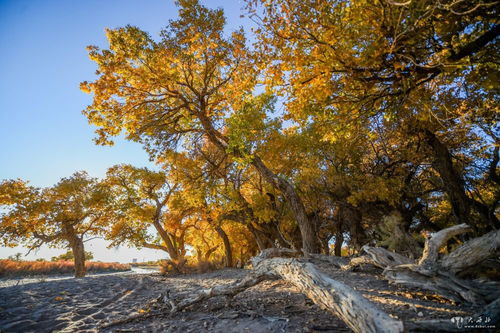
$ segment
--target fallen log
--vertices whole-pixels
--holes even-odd
[[[394,252],[389,251],[383,248],[377,247],[371,247],[366,245],[361,248],[369,257],[374,265],[381,268],[385,269],[387,267],[399,265],[410,264],[414,263],[413,260]]]
[[[356,257],[350,260],[348,264],[344,265],[343,264],[340,268],[345,271],[351,271],[360,266],[368,264],[371,265],[381,268],[380,267],[373,259],[372,260],[369,256],[365,255],[364,256]]]
[[[420,266],[412,264],[387,267],[382,274],[391,282],[419,288],[437,293],[446,298],[452,301],[457,302],[467,301],[472,303],[481,304],[485,303],[484,295],[481,295],[479,291],[469,282],[458,278],[451,274],[444,272],[424,269]]]
[[[455,273],[478,263],[498,253],[500,246],[500,231],[493,231],[481,237],[472,240],[461,245],[457,249],[439,260],[439,251],[449,239],[459,234],[470,231],[470,227],[465,224],[460,224],[429,235],[426,241],[423,253],[417,264],[410,259],[382,248],[372,247],[365,245],[362,249],[369,257],[373,264],[384,269],[383,275],[391,282],[417,287],[437,293],[455,302],[467,301],[472,303],[483,304],[494,298],[498,297],[498,292],[494,292],[490,287],[484,288],[472,282],[458,278]],[[357,260],[363,264],[367,258]],[[354,260],[350,267],[358,263]]]
[[[425,267],[428,269],[432,269],[436,266],[438,258],[439,249],[443,247],[449,239],[455,236],[472,230],[467,224],[461,224],[459,225],[453,226],[431,234],[427,237],[422,255],[418,263],[419,266]]]
[[[334,280],[317,270],[313,264],[309,263],[303,263],[295,259],[291,259],[275,258],[261,261],[256,268],[258,270],[263,270],[267,272],[272,272],[280,277],[284,280],[291,283],[315,303],[322,308],[331,312],[336,315],[341,319],[355,332],[404,332],[403,322],[392,318],[360,294],[348,286],[338,281]]]
[[[499,254],[500,250],[500,230],[494,230],[480,237],[471,240],[459,246],[452,252],[443,258],[439,263],[440,267],[453,273],[457,274],[466,269],[484,261],[489,258]]]
[[[403,332],[403,325],[401,321],[395,320],[357,292],[345,284],[334,280],[317,270],[313,264],[290,258],[275,258],[265,259],[261,257],[268,258],[274,251],[266,251],[262,256],[254,257],[252,261],[254,265],[252,272],[242,280],[226,286],[220,286],[203,291],[188,299],[183,300],[179,304],[172,306],[170,312],[176,312],[209,298],[222,295],[233,296],[264,280],[274,278],[280,278],[292,284],[301,292],[323,309],[330,311],[341,319],[355,332]]]

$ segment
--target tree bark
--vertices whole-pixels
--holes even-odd
[[[500,231],[493,231],[481,237],[472,240],[460,246],[457,253],[453,252],[439,260],[438,255],[439,249],[445,245],[447,240],[456,235],[470,230],[469,225],[461,224],[440,231],[431,235],[426,239],[425,250],[417,265],[413,263],[410,259],[384,249],[364,246],[363,250],[370,256],[374,264],[384,268],[384,276],[389,280],[396,283],[418,287],[435,292],[453,301],[460,302],[464,300],[471,303],[482,304],[500,296],[497,288],[486,283],[479,284],[474,281],[460,279],[454,274],[483,260],[495,255],[498,251],[500,244]]]
[[[75,236],[70,239],[70,245],[74,256],[74,260],[75,278],[85,277],[86,273],[85,260],[85,256],[83,240],[80,238],[76,236]]]
[[[228,267],[232,267],[233,263],[232,255],[232,251],[229,239],[227,235],[220,225],[214,228],[216,231],[222,239],[224,244],[225,256],[225,266]]]
[[[303,203],[292,184],[283,178],[279,177],[268,168],[258,156],[254,156],[252,164],[266,181],[281,192],[289,204],[293,212],[301,233],[302,239],[302,245],[304,250],[309,253],[320,253],[320,247],[317,238],[316,227],[311,219],[307,217],[306,211]]]
[[[217,250],[218,246],[215,246],[211,248],[205,253],[204,258],[205,261],[209,261],[210,257],[214,251],[215,252]]]
[[[335,235],[334,254],[336,256],[340,257],[342,254],[342,246],[344,239],[342,230],[341,229],[337,229],[337,231]]]
[[[474,266],[493,256],[498,255],[500,248],[500,230],[492,231],[480,237],[471,240],[459,246],[452,252],[439,261],[439,265],[443,268],[455,274],[457,274],[465,270],[470,267]]]

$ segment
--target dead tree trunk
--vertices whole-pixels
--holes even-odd
[[[440,266],[444,269],[456,274],[476,265],[493,256],[500,250],[500,230],[496,230],[474,239],[461,245],[448,255],[443,258],[440,262]]]
[[[415,286],[436,292],[449,299],[457,302],[466,301],[480,304],[495,299],[500,296],[494,285],[490,286],[486,285],[480,286],[473,282],[458,278],[455,274],[498,253],[500,246],[500,231],[493,231],[481,237],[472,240],[464,244],[448,255],[441,259],[438,258],[438,252],[452,236],[469,231],[470,227],[464,223],[440,231],[432,234],[427,238],[423,254],[417,264],[413,263],[410,259],[383,249],[366,246],[362,248],[368,255],[374,265],[384,268],[384,276],[391,281],[396,283]]]
[[[350,287],[338,281],[334,280],[317,270],[313,264],[301,262],[292,258],[278,258],[266,259],[255,256],[252,260],[254,267],[252,272],[240,281],[229,285],[219,286],[203,291],[190,298],[185,298],[180,302],[176,304],[173,300],[166,297],[163,302],[171,306],[170,312],[177,312],[206,299],[217,296],[233,296],[259,283],[264,280],[280,278],[293,284],[297,289],[322,308],[333,313],[341,319],[355,332],[388,332],[404,332],[403,323],[390,317],[387,313],[379,309],[372,303]]]

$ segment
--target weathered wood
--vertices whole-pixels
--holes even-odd
[[[241,281],[231,285],[215,287],[202,292],[189,299],[183,300],[170,311],[178,311],[213,296],[228,295],[232,296],[252,286],[265,279],[272,277],[279,277],[291,283],[315,303],[322,308],[335,314],[356,332],[403,332],[403,323],[392,318],[350,287],[340,282],[334,280],[317,270],[313,264],[289,258],[278,258],[264,259],[260,256],[253,259],[255,266],[253,272]],[[267,257],[277,253],[282,249],[263,251],[262,256]],[[283,251],[291,255],[293,251]]]
[[[316,260],[328,263],[338,268],[348,264],[349,260],[348,258],[318,254],[308,253],[302,258],[304,251],[300,251],[286,248],[269,248],[262,251],[258,256],[251,258],[251,262],[254,267],[261,261],[265,259],[278,258],[301,258],[301,261],[312,261]]]
[[[485,260],[499,253],[500,251],[500,230],[494,230],[480,237],[471,240],[459,246],[452,252],[440,260],[439,265],[444,269],[456,274]]]
[[[425,290],[436,292],[450,300],[457,302],[461,302],[465,300],[469,302],[480,304],[484,304],[484,298],[470,282],[460,279],[449,273],[425,270],[422,266],[411,264],[388,267],[384,270],[383,275],[392,282],[421,288]]]
[[[369,255],[373,262],[373,264],[381,268],[384,268],[392,266],[408,264],[412,264],[414,262],[413,260],[394,252],[389,251],[383,248],[377,247],[371,247],[366,245],[362,247],[363,251]]]
[[[458,225],[444,229],[438,232],[430,234],[428,238],[427,236],[423,253],[418,263],[418,265],[427,267],[429,269],[435,266],[438,258],[439,249],[444,246],[449,239],[455,236],[472,230],[466,223]]]
[[[333,313],[341,319],[355,332],[404,332],[403,322],[394,319],[378,308],[372,303],[350,287],[338,281],[334,280],[317,270],[313,264],[301,262],[295,259],[275,258],[261,261],[256,269],[275,273],[286,281],[291,283],[296,287],[310,299],[320,307]]]
[[[359,293],[343,283],[334,280],[317,270],[313,264],[292,258],[276,258],[264,259],[260,256],[264,257],[280,252],[269,249],[253,259],[254,269],[243,279],[232,284],[214,287],[203,291],[183,300],[177,304],[171,299],[167,297],[163,302],[171,305],[169,313],[175,313],[209,298],[217,296],[233,296],[255,285],[264,280],[280,278],[292,284],[320,307],[335,314],[356,332],[404,332],[403,322],[392,318]],[[284,251],[290,254],[290,251]]]
[[[384,269],[383,274],[389,281],[400,284],[414,286],[437,293],[453,301],[458,302],[466,301],[478,304],[483,304],[493,298],[497,297],[497,293],[493,291],[491,287],[483,287],[474,282],[461,279],[454,274],[496,254],[500,246],[500,232],[494,230],[488,234],[470,241],[457,248],[458,252],[454,251],[440,260],[438,260],[439,249],[453,236],[469,231],[470,227],[463,223],[432,234],[427,238],[424,251],[417,264],[410,259],[382,248],[372,247],[366,245],[361,249],[368,254],[369,258],[361,257],[353,259],[349,265],[342,269],[350,269],[364,263],[371,263]]]
[[[232,284],[216,286],[202,291],[190,298],[186,298],[177,304],[169,298],[167,300],[171,307],[170,312],[173,313],[180,311],[190,306],[212,297],[221,296],[229,296],[231,297],[265,280],[270,280],[275,279],[275,275],[269,272],[262,270],[256,270],[243,278],[243,279]]]
[[[303,255],[301,251],[285,248],[268,248],[262,251],[261,251],[259,255],[252,258],[251,259],[252,264],[255,268],[259,262],[266,259],[274,258],[278,257],[291,258],[297,258],[302,256]]]
[[[347,271],[351,271],[358,267],[362,265],[368,264],[373,266],[380,267],[377,263],[368,256],[366,255],[362,255],[364,256],[356,257],[350,260],[348,264],[341,266],[341,269]]]

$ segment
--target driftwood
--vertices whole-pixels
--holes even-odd
[[[462,280],[453,274],[470,265],[457,263],[457,261],[466,261],[476,263],[494,255],[498,252],[499,235],[496,231],[466,243],[456,249],[461,254],[472,253],[473,260],[453,253],[439,260],[439,250],[451,237],[469,230],[468,225],[461,225],[445,229],[428,237],[423,255],[417,263],[408,258],[381,248],[364,246],[363,251],[367,254],[349,261],[344,258],[313,254],[287,249],[267,249],[251,260],[253,268],[245,278],[233,283],[204,290],[177,302],[168,295],[160,297],[156,302],[162,306],[154,312],[128,318],[106,325],[108,327],[137,319],[168,313],[173,314],[212,297],[221,296],[231,297],[265,280],[282,279],[290,283],[320,307],[339,317],[355,332],[402,332],[406,330],[454,331],[455,327],[449,321],[437,320],[411,321],[404,323],[391,317],[359,293],[343,283],[332,279],[318,270],[312,261],[319,260],[343,269],[351,269],[361,264],[368,263],[384,269],[383,275],[392,282],[414,286],[433,291],[455,301],[466,301],[476,303],[485,303],[498,299],[498,284]],[[498,319],[497,305],[500,301],[496,300],[485,308]],[[487,252],[482,254],[476,253],[483,250]],[[488,246],[483,243],[490,242]]]
[[[257,265],[256,269],[272,273],[291,283],[296,287],[310,299],[320,307],[333,313],[341,319],[355,332],[403,332],[403,323],[392,318],[373,304],[359,293],[343,283],[334,280],[317,270],[313,264],[309,263],[303,263],[295,259],[274,258],[262,261]]]
[[[368,256],[367,255],[363,255],[363,256],[356,257],[352,259],[346,264],[339,267],[343,270],[347,271],[351,271],[360,266],[368,264],[373,266],[380,267],[377,263]]]
[[[449,239],[455,236],[472,230],[467,224],[461,224],[444,229],[438,232],[430,234],[430,235],[426,240],[424,249],[421,257],[418,263],[419,266],[425,267],[429,269],[433,269],[437,264],[438,257],[438,253],[439,249],[443,247]]]
[[[355,332],[404,332],[404,326],[402,321],[394,319],[356,291],[343,283],[332,279],[320,271],[309,261],[314,259],[330,263],[338,267],[346,263],[345,259],[323,255],[310,255],[306,258],[295,258],[300,254],[296,251],[285,249],[267,249],[258,256],[251,259],[253,268],[246,277],[231,284],[218,286],[204,290],[177,302],[167,293],[155,300],[155,305],[160,305],[160,309],[146,313],[138,314],[103,325],[101,328],[107,328],[137,320],[158,316],[166,313],[173,314],[212,297],[221,296],[231,297],[265,280],[282,279],[292,284],[320,307],[336,315],[342,320]],[[284,255],[288,258],[279,257]]]
[[[413,260],[394,252],[389,251],[383,248],[375,247],[371,247],[366,245],[361,248],[369,257],[374,265],[383,269],[387,267],[399,265],[410,264],[414,262]]]
[[[440,266],[444,269],[456,274],[480,263],[493,256],[498,254],[500,250],[500,230],[495,230],[461,245],[448,255],[443,258],[440,262]]]
[[[439,251],[449,239],[457,235],[471,230],[467,224],[460,224],[429,235],[426,241],[423,253],[417,264],[410,259],[382,248],[372,247],[366,245],[361,249],[368,255],[353,259],[349,265],[342,267],[347,270],[364,263],[370,263],[384,269],[383,275],[391,282],[412,286],[435,292],[455,302],[467,301],[472,303],[483,304],[500,296],[496,286],[483,285],[458,278],[457,273],[497,254],[500,247],[500,231],[493,231],[481,237],[472,240],[461,245],[454,251],[441,259],[439,259]]]
[[[255,285],[264,280],[280,278],[292,284],[320,307],[336,315],[341,319],[355,332],[404,332],[403,323],[392,318],[352,288],[327,276],[316,269],[315,265],[292,258],[269,257],[278,252],[270,250],[252,260],[254,268],[245,278],[230,285],[219,286],[205,290],[176,304],[169,299],[167,304],[171,304],[170,313],[177,312],[211,297],[220,296],[233,296]]]

